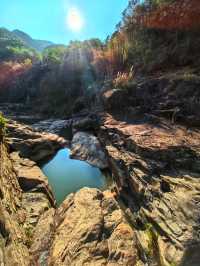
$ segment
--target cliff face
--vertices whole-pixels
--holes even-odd
[[[146,262],[150,265],[185,265],[198,266],[200,259],[199,251],[200,243],[199,233],[200,223],[199,217],[200,187],[199,181],[200,173],[200,135],[199,131],[193,130],[187,131],[183,126],[177,126],[167,123],[154,124],[146,121],[137,121],[137,124],[132,124],[122,121],[117,120],[110,115],[106,115],[100,136],[110,159],[110,166],[113,170],[118,190],[119,197],[126,203],[125,211],[135,229],[139,244],[138,247],[142,252]]]
[[[125,211],[136,231],[138,242],[138,247],[143,255],[144,261],[150,265],[164,265],[198,266],[200,261],[199,249],[200,245],[199,229],[200,225],[199,207],[200,201],[200,185],[199,181],[200,173],[200,142],[199,119],[199,79],[192,76],[186,80],[177,76],[175,81],[167,77],[148,81],[126,89],[111,90],[106,92],[104,96],[104,103],[109,112],[102,115],[102,125],[99,133],[99,137],[108,155],[110,167],[113,171],[116,184],[116,189],[120,199],[126,204]]]
[[[56,136],[34,132],[28,127],[17,124],[8,123],[7,130],[9,131],[7,140],[2,137],[0,144],[0,264],[7,266],[17,265],[21,266],[30,265],[30,254],[29,250],[32,242],[32,238],[35,231],[35,228],[41,215],[55,206],[55,200],[48,183],[47,179],[43,174],[35,162],[27,158],[33,156],[36,160],[34,148],[39,152],[36,152],[40,159],[54,152],[60,144],[54,140]],[[7,153],[9,149],[11,153]],[[17,142],[17,148],[15,145]]]
[[[1,156],[0,165],[0,203],[0,259],[1,265],[28,265],[29,258],[29,254],[28,249],[26,245],[27,241],[27,237],[23,228],[22,227],[24,213],[21,207],[22,191],[20,187],[10,159],[7,152],[5,145],[2,143],[0,143],[0,158]]]

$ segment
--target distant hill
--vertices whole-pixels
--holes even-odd
[[[41,40],[37,40],[32,38],[27,34],[22,31],[18,30],[15,30],[11,32],[21,40],[23,41],[25,45],[35,49],[36,50],[40,52],[44,50],[47,47],[53,45],[53,43],[49,41]]]
[[[16,39],[16,36],[10,31],[5,28],[1,27],[3,28],[0,28],[0,38],[1,40],[10,39]]]
[[[0,28],[0,62],[5,61],[11,60],[15,61],[22,62],[26,59],[37,60],[39,59],[39,55],[38,51],[26,43],[20,38],[17,35],[10,31],[5,28]]]

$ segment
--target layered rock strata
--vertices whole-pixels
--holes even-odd
[[[196,129],[187,130],[185,127],[171,124],[166,121],[156,125],[152,122],[142,121],[135,123],[129,123],[115,119],[113,116],[106,114],[103,119],[103,123],[99,137],[105,145],[105,150],[108,156],[110,167],[113,171],[116,183],[116,186],[119,197],[125,204],[124,210],[136,231],[138,242],[138,248],[141,252],[144,261],[150,265],[165,265],[198,266],[200,261],[199,249],[200,245],[199,228],[200,230],[200,217],[199,213],[200,199],[200,132]]]

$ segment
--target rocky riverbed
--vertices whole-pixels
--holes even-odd
[[[106,113],[100,113],[64,120],[46,120],[30,126],[9,120],[8,125],[8,135],[7,141],[9,155],[4,144],[1,144],[1,167],[2,175],[0,187],[3,188],[1,192],[2,199],[1,206],[3,213],[1,220],[1,230],[2,240],[0,260],[6,265],[126,265],[199,266],[200,257],[199,253],[200,243],[199,233],[200,227],[200,186],[199,182],[200,172],[200,131],[196,128],[188,128],[182,125],[177,125],[163,118],[156,119],[148,114],[142,117],[138,117],[132,120]],[[86,161],[103,169],[109,167],[114,181],[111,189],[104,192],[94,189],[85,188],[74,194],[69,195],[59,208],[55,208],[55,201],[47,180],[38,166],[39,162],[54,154],[59,149],[72,144],[72,156]],[[21,233],[16,235],[16,227]],[[6,180],[9,172],[10,181]],[[15,255],[19,248],[18,256]]]
[[[69,144],[66,140],[50,133],[41,133],[36,131],[29,126],[12,121],[9,121],[7,126],[8,130],[7,141],[9,155],[4,143],[1,143],[1,160],[2,211],[6,214],[1,216],[1,222],[2,226],[1,231],[2,238],[1,253],[1,262],[5,265],[82,265],[86,264],[91,265],[129,265],[139,260],[137,249],[135,247],[135,235],[134,231],[128,223],[113,194],[108,191],[102,192],[97,189],[84,188],[75,194],[69,195],[59,208],[55,208],[55,201],[46,177],[42,173],[37,163],[55,152],[58,148]],[[20,234],[15,235],[17,230],[20,230]],[[89,143],[91,146],[91,138],[89,134]],[[103,150],[98,162],[102,159]],[[9,173],[10,180],[7,179]]]

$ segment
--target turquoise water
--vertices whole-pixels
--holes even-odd
[[[106,185],[106,178],[99,169],[94,167],[83,161],[78,160],[70,159],[69,154],[70,156],[70,150],[65,148],[58,151],[54,158],[42,167],[42,170],[47,177],[54,193],[57,203],[60,204],[64,200],[67,195],[80,189],[84,187],[88,187],[95,188],[104,189]]]

